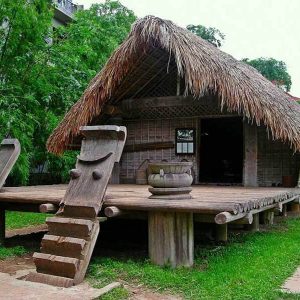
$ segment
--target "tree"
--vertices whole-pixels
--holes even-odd
[[[43,161],[47,161],[48,170],[53,174],[62,175],[66,175],[71,166],[75,161],[75,156],[68,152],[60,159],[46,152],[44,146],[48,137],[66,112],[80,97],[90,81],[102,68],[111,54],[126,37],[132,25],[136,18],[132,11],[131,11],[117,1],[106,1],[105,3],[93,5],[90,9],[81,11],[76,14],[76,21],[66,27],[61,27],[56,30],[53,37],[54,43],[49,51],[49,55],[47,67],[39,78],[37,84],[43,88],[41,92],[40,98],[44,100],[42,106],[47,107],[48,119],[48,124],[37,129],[35,138],[39,147],[36,149],[38,160],[33,164],[37,165]]]
[[[38,101],[32,88],[33,79],[36,78],[36,71],[40,64],[47,49],[45,38],[49,33],[49,24],[51,24],[51,8],[49,2],[42,0],[34,0],[30,1],[24,0],[15,1],[5,0],[1,0],[0,11],[0,120],[0,138],[10,135],[19,139],[22,146],[22,151],[14,172],[14,178],[16,182],[25,183],[29,175],[30,163],[34,148],[32,142],[35,128],[39,126],[40,120],[38,112],[40,110]]]
[[[265,77],[281,88],[288,92],[290,89],[292,84],[291,77],[287,71],[287,69],[286,64],[282,61],[277,60],[273,58],[265,58],[261,58],[250,60],[247,58],[243,59],[242,61],[250,65],[255,68]]]
[[[45,146],[47,138],[69,108],[77,101],[92,78],[103,66],[113,50],[118,46],[127,35],[135,18],[133,13],[117,1],[107,1],[102,4],[94,5],[88,10],[78,12],[75,22],[66,27],[61,27],[53,32],[51,22],[53,15],[52,1],[40,0],[20,0],[16,1],[6,0],[0,0],[0,67],[0,140],[8,134],[20,140],[22,148],[22,153],[14,170],[13,177],[15,184],[24,184],[28,181],[29,171],[46,171],[58,176],[66,174],[75,161],[75,154],[67,153],[59,158],[47,153]],[[54,43],[50,44],[45,43],[47,38],[51,38]]]
[[[208,41],[218,48],[221,47],[223,42],[225,38],[225,36],[220,30],[213,27],[206,27],[202,25],[188,25],[187,28],[190,31],[200,37]]]

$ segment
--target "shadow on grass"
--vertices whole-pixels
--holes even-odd
[[[4,259],[13,256],[19,256],[34,252],[34,251],[38,251],[40,246],[40,242],[44,234],[45,233],[35,233],[33,234],[24,235],[20,236],[16,236],[9,238],[6,239],[4,245],[0,246],[0,259]]]

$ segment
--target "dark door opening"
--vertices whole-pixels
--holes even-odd
[[[201,183],[242,183],[243,163],[243,123],[241,118],[230,118],[206,119],[201,120],[200,158],[199,178]]]

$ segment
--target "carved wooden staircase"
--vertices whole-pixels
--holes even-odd
[[[70,171],[71,179],[59,210],[55,217],[47,218],[46,222],[50,231],[43,237],[41,245],[41,253],[34,253],[33,257],[36,267],[37,273],[30,273],[25,280],[64,287],[68,287],[78,284],[83,281],[100,229],[99,221],[97,216],[101,209],[106,188],[115,162],[119,161],[122,153],[126,138],[126,127],[110,126],[87,126],[81,128],[81,132],[86,138],[82,141],[81,152],[77,160],[76,168]]]

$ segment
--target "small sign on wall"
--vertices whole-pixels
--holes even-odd
[[[194,154],[195,152],[195,128],[177,128],[175,131],[176,148],[175,149],[176,154]]]

